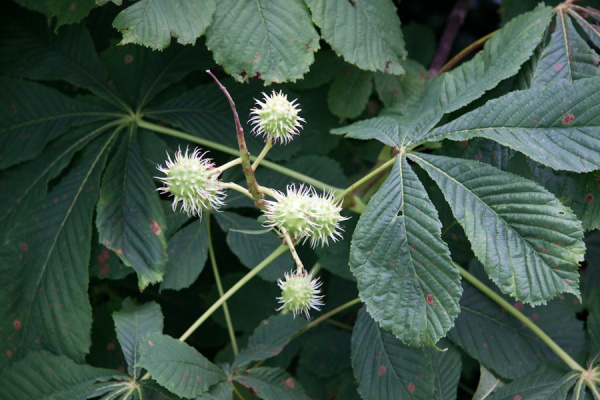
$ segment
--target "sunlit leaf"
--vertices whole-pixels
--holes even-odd
[[[294,81],[302,77],[314,60],[314,54],[319,48],[319,35],[312,24],[309,13],[303,1],[297,0],[280,0],[276,2],[262,0],[254,2],[231,0],[222,0],[218,2],[213,22],[207,32],[207,47],[213,52],[215,60],[228,73],[241,82],[257,75],[266,85],[276,82]]]
[[[132,43],[139,44],[157,50],[161,50],[170,45],[171,37],[176,37],[179,44],[195,44],[197,39],[202,35],[211,21],[215,8],[215,0],[179,0],[175,1],[165,0],[140,0],[119,13],[113,22],[113,26],[123,34],[122,44]]]
[[[504,293],[508,294],[520,301],[535,305],[542,304],[562,293],[572,293],[579,297],[579,264],[585,252],[581,222],[549,192],[533,182],[479,162],[446,157],[412,153],[409,157],[418,163],[440,187],[457,220],[463,227],[476,256],[483,264],[488,274]]]

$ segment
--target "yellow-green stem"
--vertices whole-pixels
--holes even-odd
[[[302,274],[304,271],[304,267],[295,249],[295,247],[291,238],[288,232],[283,228],[282,227],[283,230],[284,238],[287,245],[288,246],[297,267],[297,274]]]
[[[481,46],[495,34],[500,31],[498,29],[479,39],[464,49],[455,56],[440,69],[435,75],[438,76],[443,73],[449,70],[453,67],[470,53],[475,50]]]
[[[314,327],[320,323],[336,314],[357,304],[361,302],[361,298],[356,298],[322,315],[318,318],[311,322],[295,335],[296,337],[308,330]]]
[[[341,199],[354,190],[363,184],[367,182],[391,166],[395,161],[395,156],[372,171],[367,174],[344,190],[338,193],[336,193],[335,202],[339,201]]]
[[[188,329],[178,340],[185,341],[199,327],[228,299],[263,269],[279,256],[287,251],[288,247],[285,245],[281,245],[272,253],[254,268],[243,277],[222,296],[204,313]]]
[[[240,159],[239,157],[222,165],[209,172],[208,175],[220,174],[226,170],[236,165],[238,165],[242,163],[241,157]]]
[[[253,170],[256,171],[257,168],[261,161],[262,161],[269,151],[273,146],[273,141],[271,137],[270,136],[263,148],[263,149],[259,155],[257,156],[252,165]]]
[[[506,310],[531,330],[547,345],[573,370],[581,372],[586,370],[574,360],[542,330],[511,304],[487,286],[466,270],[454,262],[454,264],[459,270],[461,276],[487,296]]]
[[[212,241],[210,226],[210,219],[207,223],[207,232],[209,243],[209,256],[218,291],[220,297],[224,296],[224,292],[219,273],[213,246]],[[226,302],[223,302],[222,306],[231,343],[234,356],[238,356],[237,355],[239,351],[238,346],[229,311],[228,307]]]
[[[254,199],[253,198],[249,191],[241,186],[233,182],[224,182],[226,183],[221,183],[222,188],[231,189],[237,191],[247,196],[252,199]]]

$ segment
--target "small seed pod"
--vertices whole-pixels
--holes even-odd
[[[341,202],[335,203],[335,197],[332,192],[327,195],[321,196],[313,194],[308,212],[309,218],[312,223],[312,229],[309,236],[311,240],[311,247],[315,247],[320,242],[322,247],[327,244],[330,237],[334,242],[342,238],[340,231],[344,231],[339,223],[350,218],[341,216],[340,212],[342,211]]]
[[[277,310],[287,309],[293,313],[294,317],[298,314],[304,314],[306,318],[310,318],[309,309],[313,309],[320,311],[320,307],[324,305],[322,301],[324,296],[318,294],[321,293],[320,288],[322,284],[318,278],[312,279],[312,273],[310,276],[305,270],[300,273],[292,271],[290,274],[285,273],[284,280],[278,279],[278,285],[282,291],[282,296],[277,298],[282,305]]]
[[[224,205],[223,201],[225,197],[224,191],[221,187],[216,174],[210,174],[209,171],[213,170],[215,165],[210,159],[203,158],[204,154],[200,154],[200,149],[196,148],[190,156],[187,150],[184,155],[180,149],[175,155],[175,161],[171,160],[169,155],[166,163],[166,167],[158,166],[157,169],[165,174],[165,177],[156,177],[165,185],[157,189],[163,193],[168,193],[174,197],[172,208],[175,211],[179,202],[182,202],[181,209],[191,216],[197,215],[202,216],[202,209],[211,209],[218,210],[218,208]]]
[[[264,213],[267,219],[265,226],[283,228],[289,233],[291,238],[295,240],[301,240],[309,236],[312,231],[312,221],[309,216],[310,205],[312,188],[308,188],[301,185],[297,190],[294,184],[287,186],[287,196],[279,192],[280,198],[276,201],[267,201]]]
[[[255,99],[256,103],[259,107],[254,108],[250,111],[252,116],[249,121],[253,126],[252,132],[257,135],[261,135],[272,139],[274,143],[278,143],[286,144],[293,139],[293,136],[299,134],[299,128],[302,128],[301,122],[305,122],[304,119],[298,116],[300,110],[294,100],[291,102],[287,100],[287,96],[281,92],[277,93],[273,91],[271,97],[264,93],[264,102]]]

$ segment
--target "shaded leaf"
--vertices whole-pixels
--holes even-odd
[[[150,302],[140,305],[130,298],[126,298],[122,305],[121,310],[113,313],[113,318],[117,337],[126,360],[129,374],[135,379],[140,376],[140,368],[134,368],[139,361],[140,353],[139,348],[142,338],[147,334],[151,332],[157,332],[162,333],[163,327],[163,316],[159,305],[154,302]]]
[[[0,331],[0,367],[11,361],[20,359],[31,350],[49,350],[58,355],[65,355],[80,363],[91,345],[90,333],[92,321],[90,304],[87,296],[89,264],[93,208],[98,198],[100,175],[112,137],[106,136],[97,139],[84,149],[75,161],[71,170],[41,201],[27,211],[19,220],[12,236],[0,248],[0,303],[4,305],[0,310],[0,326],[6,327]]]
[[[392,2],[387,0],[370,0],[351,3],[345,0],[311,0],[306,2],[311,9],[313,21],[320,28],[324,40],[330,44],[332,48],[348,62],[355,65],[363,70],[380,71],[398,75],[404,72],[400,62],[406,55],[405,45],[396,8]]]
[[[373,73],[363,71],[351,65],[346,65],[334,78],[328,92],[328,105],[331,113],[343,119],[358,117],[366,107],[370,96],[373,90]]]
[[[56,33],[51,31],[43,21],[29,13],[27,18],[22,21],[18,19],[4,20],[0,27],[0,34],[4,37],[10,37],[10,40],[5,40],[0,47],[0,57],[3,61],[0,68],[5,73],[19,77],[38,80],[57,80],[66,81],[77,87],[83,87],[114,104],[118,104],[122,101],[107,83],[107,73],[96,52],[90,33],[83,25],[76,25],[64,26]],[[78,2],[80,8],[86,7],[83,3],[92,4],[92,2]],[[69,4],[77,4],[70,0]]]
[[[195,349],[187,344],[171,337],[157,332],[146,334],[140,345],[140,360],[137,366],[146,369],[159,384],[178,396],[185,398],[193,398],[206,392],[213,385],[227,378],[223,370],[213,364]]]
[[[252,389],[255,394],[260,398],[266,400],[309,400],[300,383],[285,371],[279,368],[261,367],[257,367],[246,371],[245,375],[234,375],[233,379],[245,386]]]
[[[72,127],[81,125],[101,119],[112,118],[111,113],[104,108],[79,100],[68,97],[57,91],[36,83],[0,77],[0,101],[3,105],[0,109],[0,147],[3,151],[0,155],[0,168],[5,168],[27,160],[32,159],[40,154],[46,144],[64,134]]]
[[[364,140],[375,139],[389,146],[396,147],[400,140],[398,123],[394,118],[383,116],[373,118],[359,121],[349,125],[331,130],[331,133],[336,134],[344,134],[348,138]]]
[[[432,369],[435,375],[435,381],[434,383],[436,388],[434,398],[440,400],[455,400],[457,397],[458,388],[462,370],[461,355],[457,348],[445,342],[443,346],[445,351],[441,351],[430,349]]]
[[[517,398],[532,400],[565,400],[569,391],[577,380],[577,373],[573,372],[565,372],[564,368],[558,367],[554,365],[543,364],[538,370],[500,388],[490,396],[486,400],[513,400]]]
[[[213,52],[215,61],[237,80],[244,81],[251,77],[258,76],[267,85],[276,82],[294,81],[302,77],[314,60],[314,54],[319,48],[319,36],[310,19],[310,14],[301,0],[281,0],[275,3],[264,0],[249,2],[233,0],[223,0],[218,2],[214,19],[207,32],[207,47]]]
[[[29,353],[24,359],[14,364],[11,369],[5,370],[0,376],[0,387],[2,387],[2,399],[7,400],[43,400],[47,399],[60,400],[86,399],[105,384],[101,383],[113,379],[123,379],[118,371],[93,367],[88,365],[77,364],[65,356],[59,356],[44,351]]]
[[[402,62],[403,67],[406,71],[405,75],[397,76],[380,72],[375,74],[375,87],[380,99],[385,107],[391,107],[407,100],[423,91],[428,75],[427,71],[422,65],[411,59],[407,59]]]
[[[583,229],[588,230],[600,229],[600,185],[599,180],[600,176],[597,172],[584,174],[580,174],[566,171],[557,171],[533,161],[529,160],[529,166],[531,170],[531,176],[526,177],[538,183],[554,194],[564,205],[568,206],[581,221]]]
[[[387,179],[370,201],[358,222],[353,237],[350,252],[350,268],[357,280],[361,299],[365,302],[367,310],[380,326],[391,331],[405,343],[416,345],[426,344],[433,345],[450,329],[459,311],[458,302],[461,292],[459,273],[451,260],[447,245],[441,239],[441,225],[436,211],[422,185],[404,158],[396,161]]]
[[[3,228],[0,232],[0,243],[9,236],[14,228],[19,215],[30,208],[46,194],[48,182],[59,174],[68,164],[76,153],[95,136],[102,127],[102,122],[75,129],[48,145],[43,153],[29,162],[18,165],[0,172],[0,184],[2,188],[0,192],[0,224]],[[92,129],[95,125],[99,130]]]
[[[120,44],[134,43],[148,47],[154,50],[161,50],[169,46],[172,37],[176,37],[179,44],[195,44],[197,39],[202,35],[210,23],[216,6],[214,0],[179,0],[175,1],[161,0],[140,0],[119,13],[113,22],[113,26],[123,34],[123,38]]]
[[[248,340],[247,346],[237,355],[233,364],[234,368],[252,361],[264,360],[275,356],[280,353],[283,349],[302,328],[307,324],[307,320],[303,318],[295,318],[290,314],[284,314],[278,313],[261,322]]]
[[[305,339],[297,362],[308,369],[319,379],[334,378],[343,372],[351,369],[350,357],[351,349],[351,333],[346,331],[326,329]]]
[[[281,240],[273,231],[263,235],[250,235],[230,230],[234,227],[237,231],[246,229],[255,230],[263,228],[261,224],[255,219],[241,216],[237,214],[228,212],[214,213],[214,215],[222,230],[228,234],[226,240],[230,249],[239,259],[242,264],[250,269],[254,268],[281,245]],[[280,278],[294,266],[293,260],[290,254],[286,252],[257,274],[263,279],[273,282]]]
[[[359,312],[352,336],[352,364],[355,378],[358,382],[358,390],[363,399],[399,399],[403,398],[420,399],[430,399],[435,391],[434,380],[435,378],[431,363],[424,360],[429,361],[428,351],[422,348],[418,348],[402,344],[396,337],[378,327],[376,322],[369,315],[363,307]]]
[[[96,223],[99,233],[99,242],[116,253],[124,263],[136,270],[140,289],[144,289],[147,285],[162,280],[166,261],[166,239],[164,235],[166,224],[164,213],[158,195],[154,192],[156,186],[145,170],[136,134],[133,130],[124,136],[117,152],[109,164],[104,174],[100,197],[97,208]]]
[[[581,222],[549,192],[533,182],[479,162],[432,155],[411,153],[409,157],[418,163],[440,187],[456,219],[463,227],[475,254],[482,263],[490,277],[502,291],[521,301],[535,305],[542,304],[561,293],[572,293],[579,297],[579,276],[577,270],[585,252]]]
[[[169,258],[166,265],[164,279],[160,286],[161,290],[168,289],[179,290],[188,287],[194,283],[204,268],[208,255],[209,238],[208,233],[208,225],[210,218],[207,212],[203,218],[193,221],[187,226],[177,232],[174,236],[169,239],[167,250]]]
[[[481,365],[479,368],[480,372],[480,376],[478,385],[475,393],[472,400],[483,400],[487,398],[493,391],[505,385],[502,381],[486,368]]]
[[[465,289],[461,302],[461,313],[456,320],[455,328],[447,334],[450,339],[483,365],[504,378],[515,379],[525,375],[551,360],[555,360],[559,357],[536,335],[528,328],[473,286],[465,283]],[[531,320],[569,354],[576,358],[585,351],[585,336],[582,322],[577,319],[575,313],[568,308],[565,301],[555,300],[544,306],[534,308],[504,296],[507,300]],[[478,275],[479,279],[492,286],[481,270],[477,270],[473,273]]]
[[[587,78],[569,84],[563,81],[522,91],[516,91],[489,102],[483,106],[445,125],[435,129],[427,136],[427,141],[434,141],[444,138],[455,140],[465,140],[475,137],[485,137],[522,153],[538,162],[558,170],[565,170],[577,172],[589,172],[600,168],[600,139],[597,134],[600,123],[599,111],[600,97],[600,78]]]

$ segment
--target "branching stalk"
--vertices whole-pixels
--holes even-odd
[[[297,253],[293,242],[288,232],[284,230],[284,238],[287,245],[288,246],[297,267],[297,274],[302,274],[304,270],[304,266]]]
[[[344,197],[349,193],[353,191],[360,186],[369,181],[374,177],[378,176],[381,173],[390,167],[394,163],[396,158],[394,157],[378,167],[367,174],[344,190],[338,193],[336,193],[335,202],[339,201],[340,199]]]
[[[262,208],[264,201],[264,195],[260,192],[258,183],[255,176],[254,170],[251,163],[250,152],[249,152],[246,144],[243,130],[236,108],[235,104],[231,96],[227,90],[210,70],[205,70],[216,82],[228,100],[233,113],[236,129],[236,136],[239,148],[239,154],[242,160],[242,168],[244,176],[245,176],[247,185],[257,207]]]
[[[252,165],[253,170],[256,171],[257,168],[261,161],[262,161],[269,151],[273,146],[273,141],[271,137],[269,137],[263,149],[259,155],[257,156]]]

